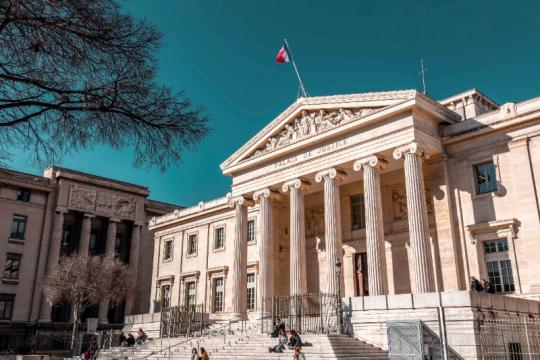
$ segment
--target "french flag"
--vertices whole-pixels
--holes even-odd
[[[275,59],[277,63],[286,63],[290,62],[291,57],[290,54],[287,44],[284,44],[277,54],[276,59]]]

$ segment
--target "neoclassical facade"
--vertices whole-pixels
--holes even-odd
[[[238,319],[263,310],[263,300],[276,296],[303,294],[321,291],[350,297],[395,294],[441,292],[467,289],[470,276],[492,281],[497,292],[528,298],[538,298],[540,291],[540,267],[537,263],[540,210],[538,193],[540,168],[540,98],[500,105],[475,89],[438,101],[414,90],[302,98],[293,103],[221,165],[223,174],[232,178],[231,192],[224,197],[153,218],[149,228],[155,232],[151,313],[170,305],[203,304],[213,319],[227,318]],[[338,279],[336,264],[342,264]]]

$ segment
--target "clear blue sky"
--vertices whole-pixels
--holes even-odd
[[[159,81],[185,92],[196,104],[205,106],[211,119],[212,134],[203,141],[195,152],[186,153],[182,163],[162,173],[157,169],[133,169],[130,150],[115,151],[98,146],[91,150],[67,156],[59,165],[82,171],[148,186],[154,199],[186,205],[220,196],[230,190],[230,178],[221,175],[219,164],[296,99],[296,79],[290,64],[278,65],[273,60],[286,36],[311,96],[415,88],[420,89],[419,62],[422,57],[428,69],[426,78],[429,94],[437,100],[474,87],[481,90],[498,102],[518,101],[540,95],[540,48],[539,43],[540,1],[365,1],[238,1],[234,0],[212,1],[133,0],[125,3],[124,8],[136,17],[144,17],[158,25],[165,34],[162,49],[158,55],[160,64]],[[9,165],[14,169],[39,174],[42,167],[30,163],[26,154],[18,153]]]

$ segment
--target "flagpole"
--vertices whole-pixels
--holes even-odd
[[[305,89],[304,85],[297,68],[295,63],[293,55],[291,49],[288,44],[287,41],[287,39],[284,39],[284,42],[291,57],[291,61],[299,82],[300,91],[301,97],[308,97],[308,95]]]

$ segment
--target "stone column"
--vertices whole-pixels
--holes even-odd
[[[255,201],[260,200],[260,223],[259,227],[260,231],[259,256],[259,279],[258,294],[259,302],[264,317],[268,316],[271,312],[271,303],[269,299],[273,297],[274,284],[273,267],[273,229],[272,206],[272,200],[279,198],[279,193],[271,189],[267,188],[254,192],[253,197]]]
[[[376,156],[372,156],[356,161],[353,166],[354,170],[359,171],[363,169],[364,198],[365,206],[366,241],[368,272],[368,279],[369,295],[372,296],[384,295],[388,294],[388,288],[385,243],[384,236],[384,226],[380,182],[380,171],[386,167],[387,163],[386,161]]]
[[[282,184],[282,192],[290,192],[290,244],[290,296],[307,294],[306,260],[305,237],[305,225],[304,196],[303,191],[307,190],[309,183],[299,179],[294,179]]]
[[[413,273],[413,291],[416,293],[423,293],[435,291],[434,277],[433,270],[427,209],[422,164],[422,157],[429,158],[429,153],[424,149],[420,147],[418,143],[414,142],[410,144],[396,149],[393,155],[395,159],[400,159],[404,156],[404,166],[408,214],[409,234],[414,266]]]
[[[315,179],[318,183],[324,180],[324,208],[325,230],[326,266],[326,293],[338,296],[340,283],[336,276],[336,261],[342,262],[342,247],[341,228],[339,180],[345,177],[345,173],[334,168],[331,168],[317,173]]]
[[[84,213],[83,220],[81,228],[80,237],[79,250],[79,254],[85,256],[89,256],[89,246],[91,234],[91,222],[94,215]]]
[[[58,263],[59,258],[63,232],[64,216],[65,210],[56,210],[54,216],[51,237],[49,246],[47,268],[47,272],[53,266]],[[51,321],[51,304],[47,300],[42,291],[42,296],[40,308],[39,322],[46,322]]]
[[[231,321],[238,321],[246,319],[247,315],[247,224],[248,220],[247,207],[253,205],[253,202],[243,196],[232,198],[229,202],[229,206],[235,208],[235,234],[233,247],[234,255],[232,269],[232,291],[231,295],[232,305]]]
[[[118,219],[114,219],[110,218],[108,223],[106,241],[106,248],[105,255],[106,261],[114,261],[115,251],[115,245],[117,229],[117,225]],[[99,322],[103,324],[108,324],[108,311],[110,306],[109,299],[100,302],[99,311]]]
[[[134,280],[134,285],[133,293],[129,295],[126,301],[125,310],[125,315],[132,315],[135,310],[135,297],[137,293],[138,279],[138,271],[139,253],[141,233],[142,229],[142,225],[134,222],[132,229],[131,242],[130,247],[129,268]]]

